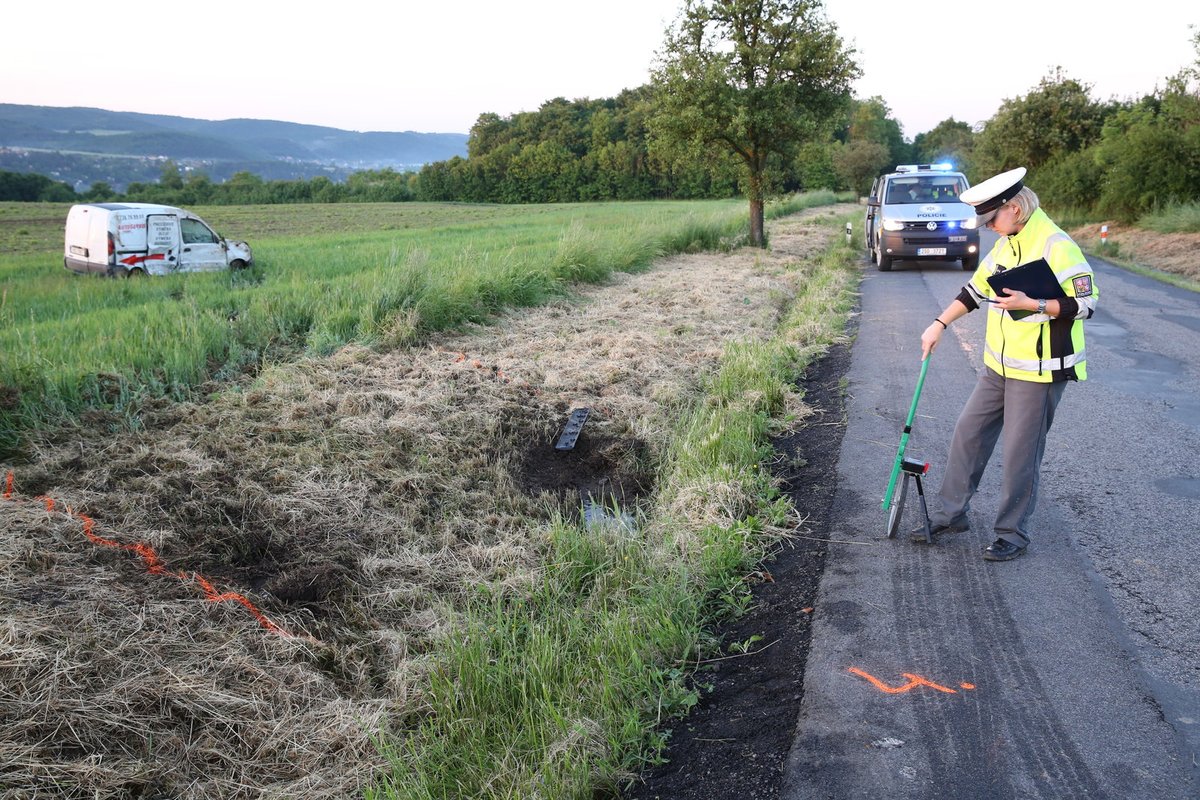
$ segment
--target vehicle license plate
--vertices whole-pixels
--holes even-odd
[[[952,243],[959,242],[965,242],[968,238],[965,236],[950,236],[948,240]]]
[[[918,248],[917,253],[918,256],[945,256],[947,252],[947,248],[943,247],[927,247],[923,248]]]

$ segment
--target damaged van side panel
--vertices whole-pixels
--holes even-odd
[[[225,240],[199,217],[182,209],[152,204],[130,203],[80,204],[72,207],[68,215],[65,234],[64,267],[75,272],[114,275],[147,274],[153,275],[241,268],[253,263],[252,251],[246,242]]]

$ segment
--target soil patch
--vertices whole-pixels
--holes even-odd
[[[566,511],[578,513],[580,508],[595,505],[609,507],[616,505],[622,508],[631,507],[650,492],[653,482],[649,462],[650,453],[646,443],[633,439],[624,440],[588,433],[585,426],[574,447],[568,450],[558,450],[555,446],[559,434],[531,442],[517,463],[516,481],[523,490],[535,496],[547,491],[558,499]]]
[[[1200,249],[1200,233],[1159,233],[1112,221],[1075,228],[1069,233],[1075,241],[1093,253],[1103,258],[1105,245],[1112,249],[1115,244],[1119,259],[1127,260],[1146,267],[1200,281],[1200,263],[1195,255]],[[1102,224],[1109,226],[1108,244],[1101,246],[1099,232]]]
[[[804,403],[816,411],[801,428],[774,442],[776,457],[772,473],[781,481],[799,516],[796,533],[758,574],[753,607],[746,615],[723,626],[716,632],[727,645],[725,656],[700,665],[696,680],[703,700],[686,719],[668,722],[671,733],[663,764],[647,771],[625,795],[629,800],[737,800],[778,797],[803,697],[805,669],[820,578],[825,563],[826,545],[820,540],[829,527],[837,455],[845,429],[841,380],[850,366],[850,344],[840,344],[812,366],[799,384]],[[736,651],[757,636],[744,656]]]

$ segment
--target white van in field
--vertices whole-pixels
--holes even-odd
[[[179,208],[145,203],[74,204],[68,213],[65,232],[64,266],[71,271],[121,276],[154,275],[243,268],[254,262],[251,249],[246,242],[225,240],[198,216]]]

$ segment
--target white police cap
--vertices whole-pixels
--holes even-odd
[[[1011,200],[1023,187],[1023,179],[1028,171],[1023,166],[992,177],[972,187],[961,193],[960,200],[973,206],[976,214],[975,227],[981,228],[992,220],[999,208]]]

